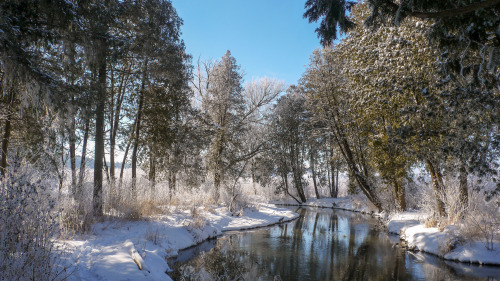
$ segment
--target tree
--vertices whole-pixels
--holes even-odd
[[[321,19],[320,27],[316,29],[322,45],[325,46],[331,44],[332,41],[337,39],[337,29],[344,33],[351,29],[354,25],[350,18],[346,15],[351,9],[355,2],[348,0],[338,0],[334,1],[330,0],[306,0],[305,7],[306,11],[303,16],[303,17],[308,19],[310,23],[315,22]]]
[[[306,120],[308,114],[305,107],[305,100],[300,91],[297,87],[291,86],[288,90],[286,95],[280,97],[273,111],[271,126],[273,132],[272,137],[272,152],[275,163],[275,168],[282,181],[281,189],[288,195],[292,196],[299,204],[307,201],[304,189],[304,184],[303,176],[306,170],[304,162],[307,157],[305,146],[306,142]],[[294,197],[290,192],[288,179],[290,172],[292,177],[292,182],[300,200]]]
[[[98,217],[103,215],[103,200],[102,196],[103,182],[104,140],[105,118],[105,108],[107,96],[107,87],[108,57],[112,46],[116,39],[110,33],[112,23],[116,22],[117,16],[117,8],[119,3],[110,0],[102,2],[88,1],[78,1],[78,15],[85,35],[84,40],[84,47],[89,57],[88,64],[91,74],[91,80],[90,90],[95,102],[95,123],[94,178],[93,201],[93,214]]]
[[[264,117],[262,110],[271,103],[282,90],[282,82],[265,78],[249,84],[244,88],[242,84],[242,74],[234,58],[228,50],[220,61],[204,63],[203,68],[199,62],[196,79],[193,85],[198,96],[201,100],[201,108],[204,113],[204,123],[210,131],[211,142],[206,157],[206,165],[213,178],[214,188],[214,199],[218,202],[220,194],[220,186],[227,180],[227,176],[231,175],[238,178],[242,175],[248,162],[263,150],[265,141],[261,139],[255,142],[249,141],[249,132],[253,125],[261,122]]]
[[[12,133],[16,129],[12,125],[13,117],[20,112],[21,107],[30,107],[34,109],[45,107],[52,110],[59,108],[60,92],[58,87],[65,85],[64,81],[56,79],[53,73],[48,52],[52,45],[59,45],[66,34],[65,30],[74,21],[72,5],[65,1],[4,1],[0,6],[0,30],[2,30],[0,37],[0,90],[3,96],[2,102],[5,109],[5,123],[3,128],[2,147],[2,153],[0,163],[0,171],[3,178],[7,169],[8,148]],[[21,105],[20,101],[24,101]]]
[[[366,123],[360,122],[356,109],[357,99],[356,95],[350,91],[348,86],[345,82],[345,78],[342,68],[345,62],[336,52],[325,52],[315,51],[312,56],[310,65],[301,79],[301,84],[304,90],[310,111],[315,115],[316,120],[325,124],[334,141],[341,153],[345,161],[350,172],[367,198],[381,211],[382,207],[381,203],[377,197],[375,192],[375,188],[370,180],[373,172],[368,160],[367,153],[367,140],[366,135],[369,131]]]
[[[400,206],[404,206],[401,184],[414,161],[425,162],[431,175],[436,194],[442,193],[444,186],[442,175],[444,169],[458,171],[462,188],[462,201],[467,202],[467,172],[484,173],[491,169],[496,149],[494,140],[498,131],[494,124],[498,124],[498,104],[497,94],[498,80],[495,53],[498,47],[494,41],[494,31],[490,26],[497,26],[498,17],[493,17],[497,9],[485,10],[479,7],[474,15],[460,13],[445,15],[438,10],[447,4],[435,2],[414,1],[402,4],[397,14],[386,5],[389,1],[368,1],[368,3],[349,6],[350,12],[348,18],[353,24],[346,38],[331,51],[331,56],[340,57],[329,62],[327,68],[340,70],[332,74],[323,73],[316,76],[326,80],[328,75],[339,75],[337,85],[351,91],[356,100],[349,109],[357,113],[353,120],[363,127],[360,131],[369,142],[368,159],[387,184],[393,184]],[[414,13],[418,9],[438,12],[440,19],[436,22],[419,20],[414,17],[427,18],[432,16]],[[444,205],[437,196],[437,204],[440,215],[445,215]],[[371,28],[363,28],[363,22]],[[334,65],[342,64],[343,68]],[[398,24],[394,26],[394,18]]]
[[[370,160],[383,180],[394,187],[394,194],[398,207],[404,210],[406,205],[405,200],[404,183],[411,165],[417,160],[416,155],[423,161],[431,161],[428,151],[437,148],[436,143],[440,135],[431,136],[434,142],[430,145],[429,133],[425,138],[418,138],[418,141],[403,137],[398,133],[405,131],[433,127],[439,127],[442,120],[438,120],[410,112],[428,112],[427,103],[421,94],[424,89],[434,94],[435,89],[434,85],[438,79],[438,65],[436,61],[438,54],[435,47],[429,46],[426,37],[429,27],[423,22],[416,20],[409,20],[397,27],[386,24],[373,31],[363,28],[362,23],[369,13],[367,5],[357,5],[352,11],[352,18],[356,26],[342,42],[336,47],[345,64],[344,76],[349,89],[356,94],[358,122],[368,125],[371,132],[367,135],[370,146]],[[436,185],[436,193],[441,189]]]
[[[371,14],[366,20],[366,24],[372,26],[386,21],[386,19],[391,19],[398,23],[407,17],[411,17],[423,19],[438,19],[435,29],[441,29],[452,34],[452,31],[465,30],[470,26],[471,22],[475,22],[479,19],[486,19],[498,22],[498,14],[500,7],[500,0],[472,1],[455,1],[451,0],[443,1],[424,1],[426,0],[396,2],[392,0],[369,0],[367,2],[372,9]],[[318,21],[321,17],[321,25],[316,31],[321,39],[323,45],[329,45],[331,41],[336,39],[337,30],[346,34],[350,28],[354,27],[350,12],[356,2],[343,0],[308,0],[305,5],[306,11],[303,16],[311,22]],[[487,29],[495,28],[495,24],[490,26],[490,22],[485,22],[478,25],[484,28],[485,35]],[[478,35],[468,34],[472,37]],[[486,36],[480,39],[486,39]],[[500,38],[500,34],[496,35]]]
[[[207,114],[208,121],[213,130],[213,134],[207,158],[207,164],[213,176],[214,192],[214,199],[218,203],[220,192],[220,187],[225,175],[225,167],[229,163],[229,159],[234,152],[230,149],[236,149],[239,145],[242,127],[240,126],[246,107],[243,96],[242,75],[239,70],[240,66],[236,64],[236,61],[228,50],[219,62],[214,63],[213,68],[209,69],[206,86],[206,91],[199,91],[202,96],[202,107]]]

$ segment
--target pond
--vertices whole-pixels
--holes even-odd
[[[409,252],[398,245],[399,240],[397,236],[388,235],[380,226],[378,221],[370,216],[341,210],[306,208],[298,208],[293,210],[300,214],[299,218],[289,223],[247,231],[229,232],[217,239],[208,241],[197,246],[183,251],[173,260],[169,261],[174,271],[168,274],[175,280],[500,280],[500,267],[481,266],[445,261],[433,256],[417,252]]]

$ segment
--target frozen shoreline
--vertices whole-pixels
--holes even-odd
[[[268,226],[279,223],[290,221],[299,216],[292,211],[275,205],[300,206],[293,200],[273,201],[269,204],[259,204],[254,207],[246,208],[241,216],[232,216],[226,207],[198,208],[193,216],[191,211],[178,209],[172,211],[167,215],[155,216],[146,220],[130,221],[116,219],[94,224],[91,234],[81,235],[69,240],[58,240],[59,251],[67,253],[62,258],[63,264],[71,265],[70,270],[74,270],[68,280],[171,280],[167,273],[170,269],[165,259],[177,256],[180,250],[189,248],[209,239],[217,237],[228,231],[249,229]],[[389,233],[399,235],[400,239],[406,243],[409,249],[429,253],[447,260],[485,265],[500,265],[500,243],[495,243],[495,251],[487,251],[484,243],[479,241],[456,243],[458,230],[455,226],[447,226],[441,233],[438,228],[425,228],[423,223],[427,214],[416,212],[406,212],[392,215],[376,213],[376,209],[357,197],[348,198],[333,198],[309,199],[303,206],[340,209],[368,214],[378,217],[385,222]]]
[[[383,213],[377,213],[375,207],[370,207],[370,203],[363,201],[363,198],[353,197],[345,197],[341,198],[334,198],[308,199],[302,206],[339,209],[370,214],[383,220],[387,227],[389,233],[399,235],[400,239],[405,242],[409,250],[416,251],[420,251],[437,256],[445,260],[483,265],[489,265],[500,266],[500,243],[497,241],[494,245],[494,251],[487,250],[485,242],[479,241],[472,241],[468,242],[460,241],[458,227],[452,225],[445,227],[442,232],[436,227],[425,228],[424,221],[428,214],[420,212],[411,211],[390,215]],[[297,202],[292,199],[288,200],[272,201],[273,204],[282,205],[300,206]]]
[[[487,250],[485,241],[465,241],[460,237],[459,228],[454,225],[447,226],[441,231],[436,227],[430,227],[426,228],[423,221],[425,214],[414,212],[403,212],[405,213],[396,214],[390,217],[387,225],[389,233],[399,235],[401,240],[405,241],[409,250],[420,251],[435,255],[445,260],[482,265],[491,265],[500,266],[500,243],[497,241],[493,246],[493,250]]]
[[[111,220],[100,223],[94,224],[91,234],[81,235],[69,240],[57,240],[58,251],[63,254],[61,260],[63,265],[71,265],[70,270],[75,270],[67,280],[172,280],[165,272],[170,271],[166,258],[177,256],[179,251],[196,245],[208,239],[222,235],[225,231],[250,229],[290,221],[299,216],[288,209],[278,207],[272,204],[259,204],[254,207],[246,208],[241,216],[232,216],[226,207],[207,208],[198,208],[193,218],[190,211],[182,210],[172,211],[171,214],[153,217],[146,220],[131,221],[121,220]]]

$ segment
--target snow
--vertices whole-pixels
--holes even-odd
[[[426,228],[423,223],[406,228],[399,236],[406,241],[409,248],[433,254],[441,257],[447,260],[451,260],[463,262],[472,263],[496,265],[500,265],[500,243],[494,243],[494,250],[487,250],[485,242],[475,241],[466,242],[460,240],[457,226],[447,226],[441,231],[436,227],[432,227]]]
[[[333,198],[322,198],[318,199],[314,198],[309,198],[305,203],[299,204],[293,199],[271,201],[271,203],[278,205],[306,206],[311,207],[332,208],[358,212],[365,213],[374,213],[378,210],[363,196],[347,196],[349,197]]]
[[[481,264],[500,265],[500,242],[494,243],[493,250],[487,250],[485,242],[479,241],[466,241],[460,237],[459,228],[454,225],[447,226],[441,231],[436,227],[425,227],[424,220],[427,216],[423,213],[419,212],[403,212],[390,217],[387,225],[389,233],[399,234],[401,240],[405,241],[409,249],[429,253],[440,257],[447,260]]]
[[[177,256],[179,250],[193,246],[203,241],[221,235],[224,231],[246,229],[270,225],[295,219],[299,215],[289,210],[277,207],[271,204],[260,204],[253,207],[244,209],[242,216],[234,216],[224,207],[213,208],[209,211],[199,207],[193,217],[189,211],[181,210],[174,210],[170,214],[137,221],[111,220],[95,224],[91,234],[83,235],[66,240],[59,240],[56,245],[62,254],[62,260],[67,266],[71,266],[70,270],[75,270],[67,280],[171,280],[167,273],[170,269],[166,261],[167,257]]]
[[[409,227],[415,226],[420,224],[420,221],[422,221],[428,216],[424,213],[420,212],[416,212],[409,212],[399,213],[391,216],[389,221],[387,225],[388,231],[390,233],[399,235],[403,230],[403,232]]]
[[[171,210],[169,214],[136,221],[117,219],[94,224],[91,233],[56,242],[62,254],[63,262],[71,266],[70,270],[75,270],[67,280],[171,280],[167,273],[170,269],[165,259],[177,256],[180,250],[196,245],[208,239],[219,236],[225,231],[240,230],[266,226],[295,219],[298,215],[290,210],[278,207],[274,204],[299,205],[294,200],[281,200],[267,204],[261,203],[245,209],[237,216],[232,215],[226,207],[199,207],[193,215],[191,211],[179,209]],[[423,222],[427,217],[425,213],[412,211],[389,215],[375,213],[375,208],[371,207],[358,196],[351,197],[310,199],[301,206],[305,206],[342,209],[372,214],[380,217],[387,222],[387,228],[390,233],[399,234],[401,240],[405,241],[409,249],[433,254],[447,260],[481,264],[500,265],[500,243],[494,243],[494,251],[487,251],[484,242],[479,241],[465,242],[459,238],[458,227],[449,225],[441,231],[434,227],[426,228]]]

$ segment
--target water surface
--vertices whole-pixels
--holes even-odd
[[[398,245],[398,237],[389,235],[378,225],[378,221],[367,215],[345,211],[328,209],[300,208],[295,210],[301,217],[290,223],[248,231],[229,232],[219,239],[205,242],[196,247],[181,252],[177,258],[171,261],[175,272],[168,273],[176,280],[500,280],[500,267],[478,266],[446,261],[427,254],[407,252]]]

